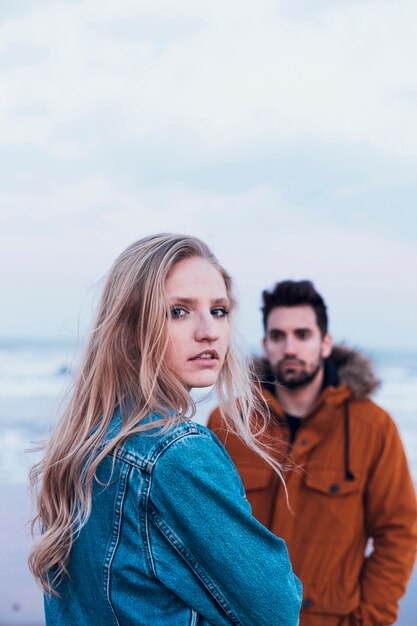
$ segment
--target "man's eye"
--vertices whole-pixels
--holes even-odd
[[[183,318],[186,316],[187,312],[183,307],[176,306],[171,308],[171,317],[174,319],[178,319]]]
[[[229,310],[223,307],[218,307],[211,310],[211,315],[214,317],[225,317],[229,314]]]
[[[270,340],[276,342],[282,340],[284,336],[283,335],[282,333],[276,332],[274,333],[270,333],[269,338],[270,336]]]

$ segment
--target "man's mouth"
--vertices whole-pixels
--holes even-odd
[[[218,360],[219,358],[218,352],[215,350],[209,350],[200,353],[193,357],[188,360],[195,360],[199,359],[208,360]]]
[[[280,367],[293,367],[302,366],[303,364],[303,362],[298,360],[293,359],[289,359],[287,360],[281,361]]]

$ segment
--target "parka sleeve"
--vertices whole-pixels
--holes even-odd
[[[151,556],[155,573],[162,583],[214,626],[237,624],[244,626],[297,626],[301,600],[301,584],[293,573],[285,542],[268,531],[252,516],[250,506],[245,497],[241,481],[227,453],[214,435],[199,432],[182,438],[171,444],[158,460],[153,473],[149,507]]]
[[[375,626],[393,624],[397,617],[398,603],[404,592],[415,560],[417,540],[417,510],[415,488],[409,470],[405,454],[397,428],[389,415],[385,414],[385,420],[380,429],[380,440],[379,449],[369,476],[365,497],[367,534],[373,538],[373,552],[365,561],[361,579],[361,604],[351,617],[352,626]]]

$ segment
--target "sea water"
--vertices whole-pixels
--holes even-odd
[[[40,457],[40,453],[27,452],[36,443],[46,438],[62,409],[66,391],[73,381],[82,347],[77,350],[72,342],[32,341],[0,341],[0,435],[2,444],[0,448],[0,484],[2,496],[7,505],[0,519],[4,541],[1,547],[1,559],[0,574],[4,583],[0,590],[0,622],[14,626],[43,625],[42,596],[27,568],[27,560],[30,544],[27,522],[29,515],[26,484],[29,469]],[[383,384],[373,399],[391,413],[399,428],[410,463],[415,482],[417,481],[417,353],[370,351],[377,373]],[[417,573],[409,586],[408,592],[402,601],[398,626],[410,626],[415,624]],[[197,403],[196,421],[205,423],[209,413],[216,403],[215,395],[207,396],[207,389],[194,392]]]
[[[77,350],[72,342],[19,340],[21,341],[0,341],[0,435],[2,444],[0,455],[0,483],[5,484],[26,482],[29,468],[39,459],[39,453],[28,451],[47,437],[65,401],[65,391],[70,389],[82,347]],[[382,384],[373,399],[390,413],[396,422],[401,434],[415,481],[417,481],[417,353],[408,352],[386,352],[374,350],[367,352],[372,359]],[[196,420],[205,424],[210,410],[217,404],[213,393],[207,400],[207,389],[194,395],[198,401]]]

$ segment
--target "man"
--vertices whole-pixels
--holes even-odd
[[[265,359],[258,364],[258,374],[272,418],[262,438],[264,443],[275,448],[277,459],[286,466],[285,478],[289,499],[288,508],[283,484],[269,466],[234,434],[227,432],[217,408],[208,423],[224,443],[239,471],[255,516],[274,533],[285,539],[296,575],[301,579],[304,589],[300,626],[384,626],[395,623],[399,599],[403,594],[414,563],[417,539],[417,512],[415,492],[398,432],[390,416],[368,398],[378,384],[369,361],[360,353],[341,346],[333,348],[328,326],[326,305],[310,281],[285,281],[277,284],[273,292],[263,292],[264,347]]]

